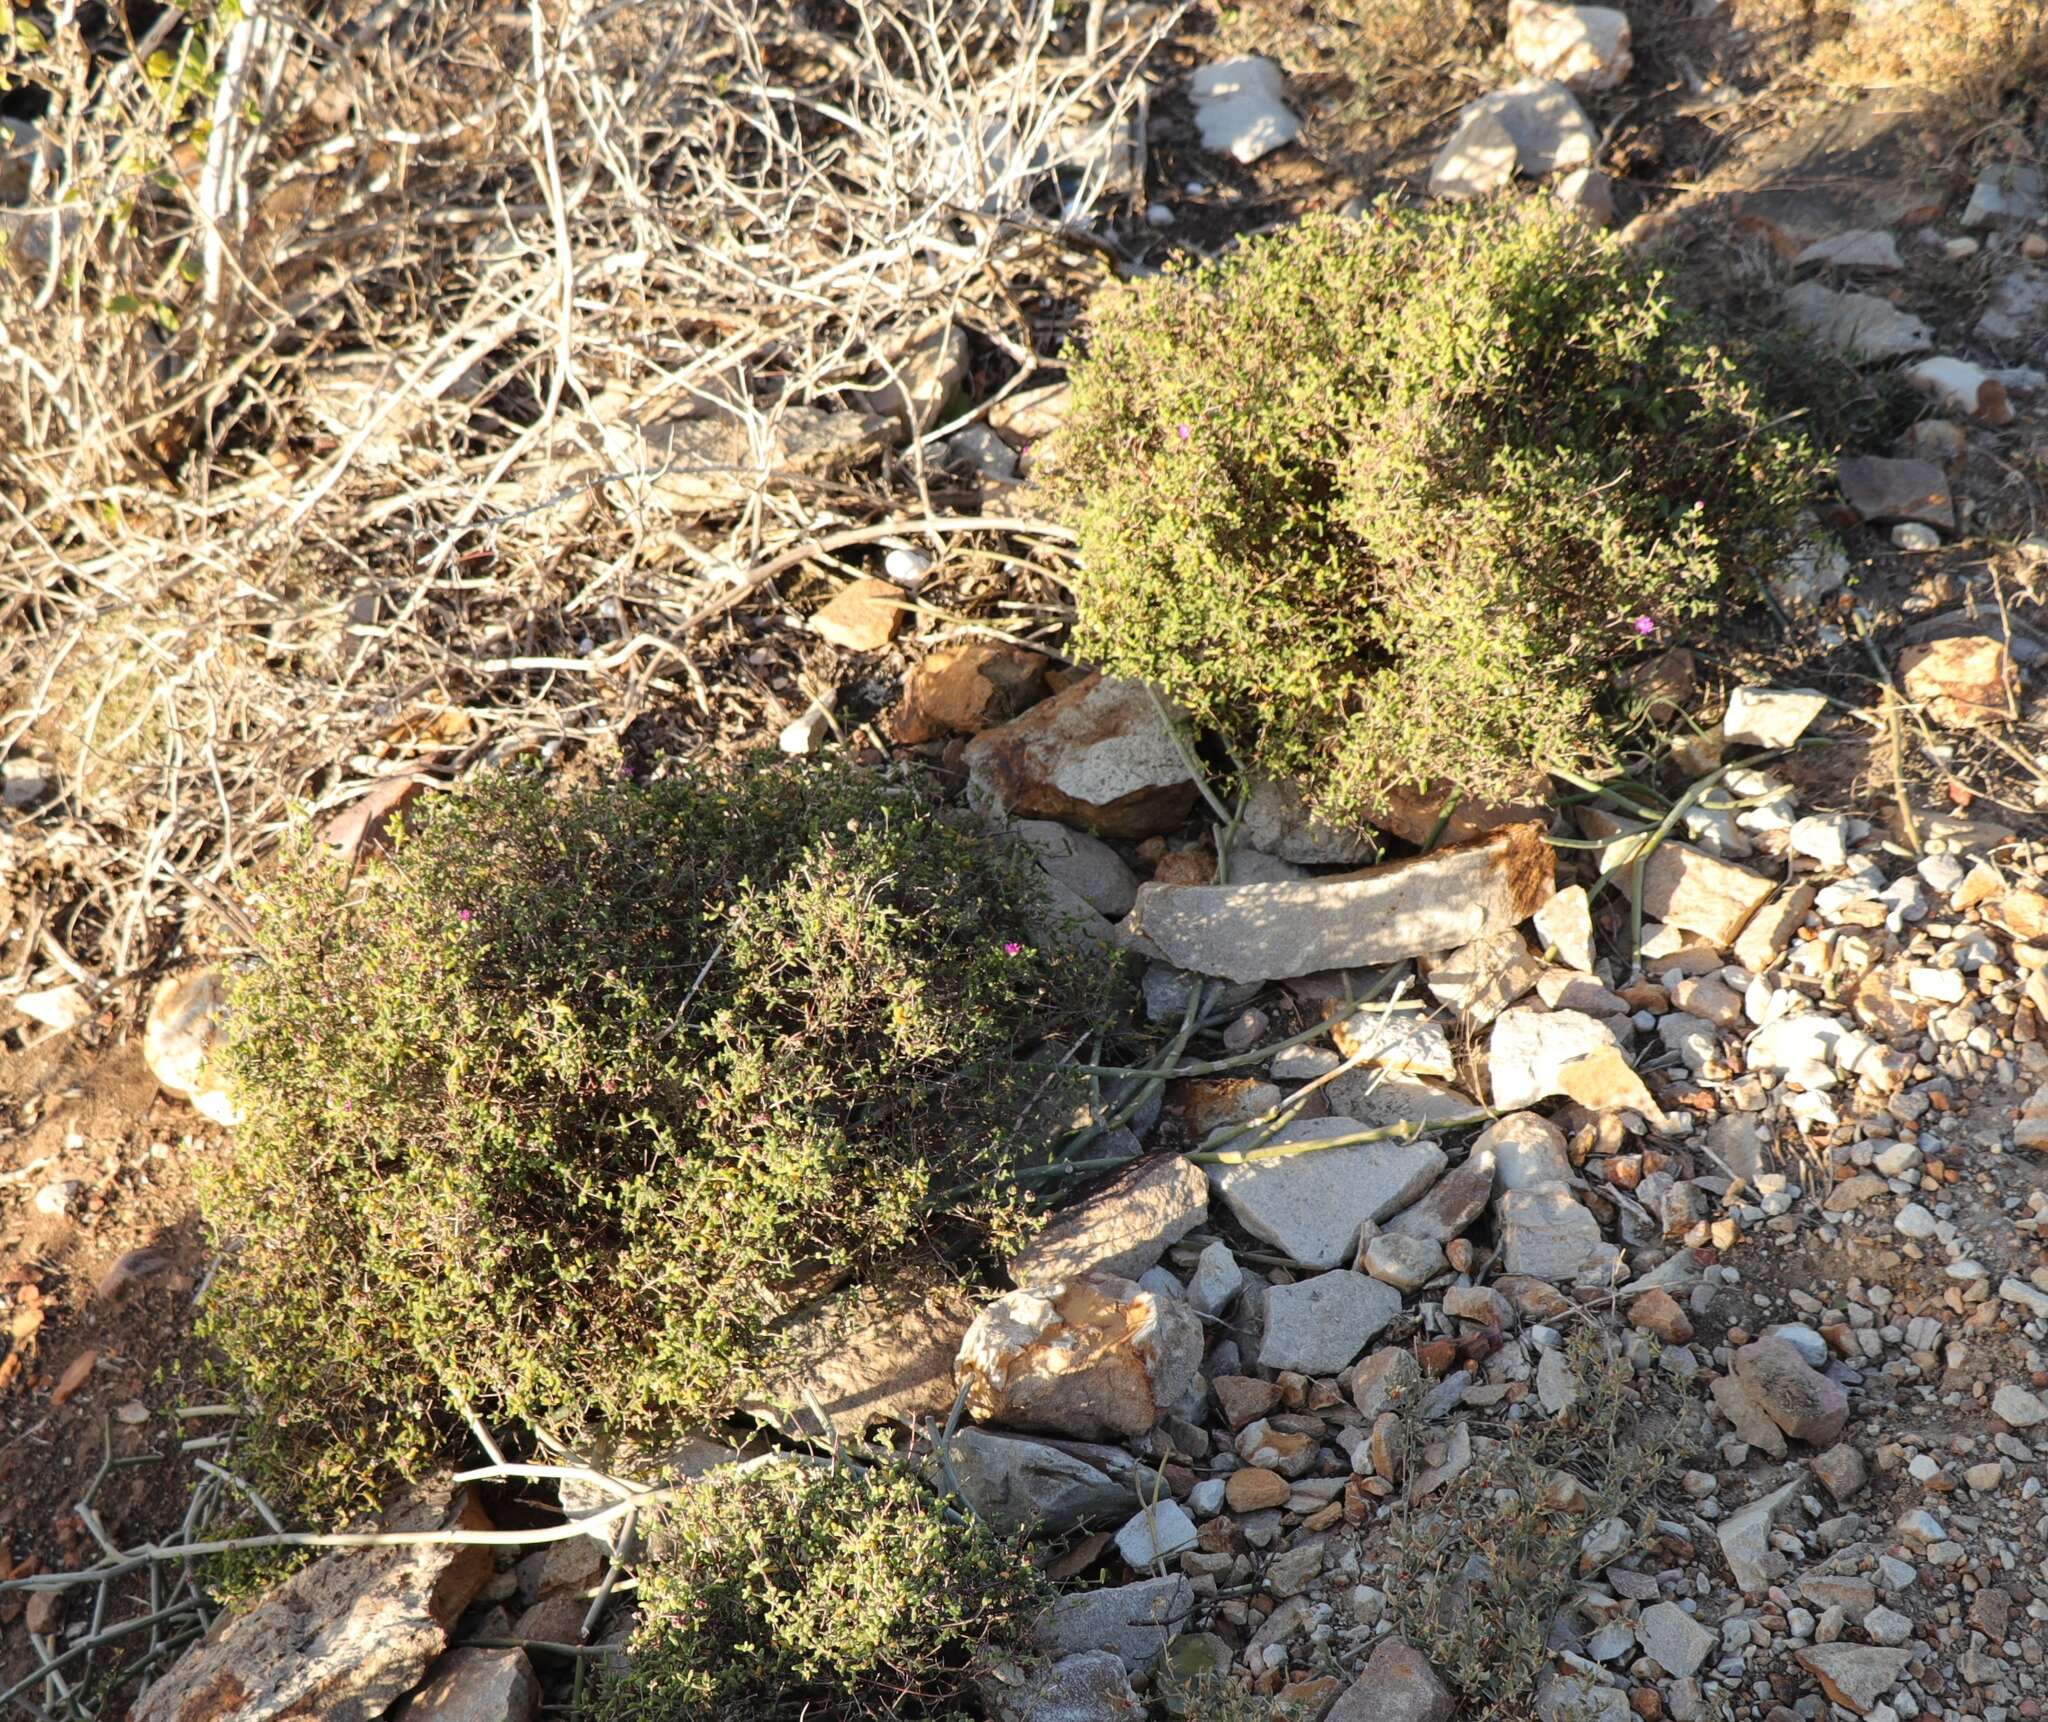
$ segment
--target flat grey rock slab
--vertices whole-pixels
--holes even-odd
[[[1513,825],[1469,842],[1344,877],[1246,885],[1142,885],[1126,930],[1141,935],[1176,967],[1242,982],[1298,977],[1327,969],[1353,968],[1454,949],[1520,922],[1549,899],[1554,887],[1554,860],[1539,825]]]
[[[1156,1664],[1170,1639],[1183,1631],[1193,1611],[1194,1595],[1190,1580],[1180,1573],[1125,1584],[1062,1594],[1033,1625],[1032,1639],[1040,1648],[1058,1657],[1089,1651],[1110,1651],[1133,1674],[1143,1674]]]
[[[1332,1376],[1352,1363],[1376,1335],[1400,1314],[1404,1302],[1400,1289],[1363,1274],[1341,1269],[1287,1285],[1273,1285],[1265,1294],[1265,1326],[1258,1360],[1262,1368],[1297,1371],[1312,1376]]]
[[[1130,1483],[1118,1481],[1083,1460],[1044,1443],[964,1427],[956,1432],[950,1447],[952,1472],[964,1497],[980,1517],[1003,1534],[1021,1534],[1035,1530],[1055,1534],[1067,1532],[1086,1519],[1126,1516],[1135,1500]]]
[[[1247,1232],[1305,1266],[1331,1268],[1350,1263],[1361,1223],[1381,1219],[1411,1204],[1442,1176],[1447,1157],[1432,1143],[1375,1142],[1262,1157],[1208,1168],[1212,1190]],[[1367,1127],[1349,1117],[1296,1121],[1278,1131],[1265,1148],[1315,1143],[1359,1132]]]
[[[1602,1242],[1598,1220],[1565,1187],[1555,1184],[1504,1192],[1496,1205],[1502,1243],[1503,1272],[1556,1282],[1573,1279]]]

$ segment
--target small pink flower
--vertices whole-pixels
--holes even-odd
[[[463,922],[468,922],[473,919],[473,910],[466,908],[462,908],[457,911],[458,919]]]
[[[1654,633],[1657,625],[1653,617],[1646,614],[1635,617],[1631,625],[1637,635],[1646,637]]]
[[[1023,947],[1018,941],[1006,941],[1003,946],[1004,955],[1011,957],[1016,957],[1022,953]]]
[[[1184,422],[1176,426],[1177,434],[1180,441],[1185,442],[1191,439],[1191,426]]]

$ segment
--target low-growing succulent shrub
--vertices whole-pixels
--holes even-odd
[[[260,964],[233,992],[226,1062],[247,1120],[202,1195],[209,1222],[237,1251],[210,1298],[207,1328],[264,1411],[265,1473],[307,1510],[364,1505],[393,1474],[417,1470],[463,1409],[571,1437],[588,1421],[629,1436],[724,1413],[774,1357],[776,1319],[822,1288],[887,1267],[935,1238],[960,1253],[1014,1244],[1029,1214],[1002,1171],[1045,1072],[1018,1055],[1104,1019],[1116,981],[1101,960],[1030,942],[1037,901],[1025,859],[948,814],[920,787],[838,767],[754,766],[559,792],[531,774],[502,774],[437,799],[387,859],[351,881],[338,866],[309,865],[282,878],[265,906]]]
[[[745,1475],[710,1475],[696,1485],[652,1527],[653,1557],[640,1568],[639,1619],[626,1665],[601,1681],[596,1714],[605,1722],[856,1722],[860,1719],[966,1717],[974,1659],[1012,1640],[1050,1592],[1027,1558],[974,1524],[947,1517],[913,1480],[879,1471],[859,1475],[781,1465]]]
[[[1303,777],[1323,815],[1357,817],[1389,783],[1446,781],[1474,795],[1513,793],[1536,767],[1599,752],[1602,673],[1711,610],[1735,581],[1768,571],[1782,551],[1814,462],[1809,446],[1773,414],[1731,337],[1679,308],[1653,270],[1568,214],[1519,204],[1410,213],[1381,205],[1358,220],[1317,219],[1245,245],[1220,264],[1173,272],[1106,299],[1075,372],[1053,483],[1081,538],[1076,651],[1109,670],[1152,680],[1258,769]]]

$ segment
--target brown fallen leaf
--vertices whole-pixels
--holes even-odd
[[[391,819],[426,788],[435,786],[435,780],[415,772],[380,779],[374,788],[327,821],[322,839],[346,860],[353,860],[364,848],[374,854],[384,846]]]
[[[77,1355],[65,1369],[52,1391],[51,1402],[53,1407],[61,1407],[83,1387],[95,1367],[99,1357],[98,1349],[89,1349]]]

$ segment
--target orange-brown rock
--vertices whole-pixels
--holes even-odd
[[[975,641],[965,645],[938,648],[921,661],[906,678],[901,699],[887,719],[888,734],[900,745],[915,745],[953,734],[973,735],[1022,713],[1045,693],[1048,659],[1018,647]]]

